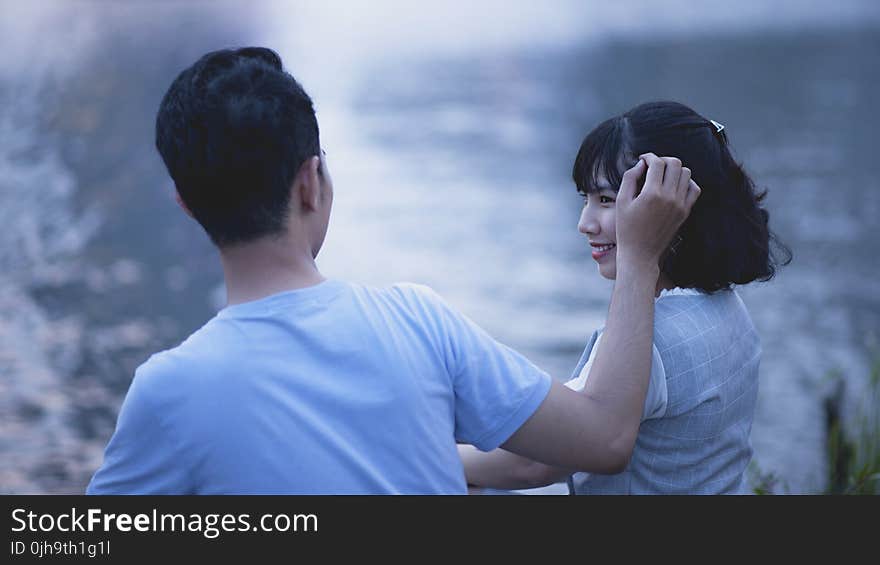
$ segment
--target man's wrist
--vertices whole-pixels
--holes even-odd
[[[618,255],[616,274],[617,279],[621,279],[621,277],[630,277],[638,279],[644,278],[646,281],[655,283],[659,277],[660,272],[658,259],[651,257],[640,257],[636,255]]]

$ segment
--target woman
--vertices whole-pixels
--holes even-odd
[[[772,278],[778,265],[790,262],[791,254],[768,229],[768,213],[760,206],[764,197],[731,154],[723,125],[705,118],[680,103],[652,101],[599,124],[583,141],[573,167],[573,180],[585,200],[578,228],[587,237],[602,277],[616,279],[615,199],[624,171],[633,165],[641,154],[675,155],[688,167],[702,194],[661,262],[656,299],[652,371],[639,434],[629,465],[617,475],[575,473],[538,463],[499,449],[485,454],[470,446],[459,446],[469,485],[510,489],[543,486],[567,479],[572,494],[676,493],[747,493],[745,474],[752,452],[749,437],[755,406],[761,349],[758,335],[734,286]],[[583,389],[602,333],[601,329],[592,335],[568,386]]]

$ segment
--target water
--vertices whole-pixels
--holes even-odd
[[[395,2],[381,2],[368,11],[327,4],[278,5],[251,16],[238,3],[185,8],[171,4],[81,5],[77,11],[32,8],[18,20],[13,48],[0,66],[0,132],[0,215],[12,228],[0,239],[0,369],[1,373],[0,492],[81,492],[99,460],[133,370],[154,351],[177,344],[221,306],[221,275],[215,253],[199,230],[172,204],[170,184],[152,147],[151,127],[158,100],[175,74],[203,51],[227,45],[258,43],[275,46],[315,99],[336,188],[335,209],[320,266],[330,276],[378,284],[408,279],[429,284],[497,337],[561,378],[571,370],[587,336],[603,321],[611,286],[598,276],[576,226],[580,203],[568,177],[573,156],[584,133],[599,121],[649,98],[678,98],[726,125],[733,145],[759,185],[769,188],[770,223],[795,252],[795,262],[770,283],[741,289],[764,342],[759,403],[752,436],[758,467],[782,476],[779,492],[817,492],[825,486],[824,417],[821,408],[828,371],[839,368],[848,379],[850,407],[858,396],[880,325],[876,264],[880,170],[870,151],[878,123],[871,102],[879,98],[880,18],[870,2],[844,2],[830,15],[821,4],[783,3],[778,20],[759,2],[730,8],[709,4],[695,11],[674,3],[660,22],[631,16],[651,6],[646,1],[605,7],[561,1],[550,9],[510,11],[492,2],[466,11],[456,2],[428,14]],[[38,48],[29,37],[45,29],[65,30]]]

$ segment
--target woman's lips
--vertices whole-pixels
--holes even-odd
[[[598,245],[593,245],[592,258],[597,261],[599,261],[608,255],[616,248],[616,244],[612,244]]]

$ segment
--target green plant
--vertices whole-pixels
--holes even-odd
[[[841,411],[845,383],[839,371],[831,372],[830,377],[835,384],[834,389],[825,402],[826,421],[828,434],[829,478],[825,494],[880,494],[880,412],[880,356],[876,356],[871,369],[865,392],[859,399],[854,419],[851,433],[847,434],[842,423]]]
[[[782,479],[773,471],[766,471],[762,470],[757,462],[752,460],[749,465],[748,471],[749,479],[749,483],[752,487],[753,493],[757,495],[771,495],[775,494],[780,483],[783,483]]]

